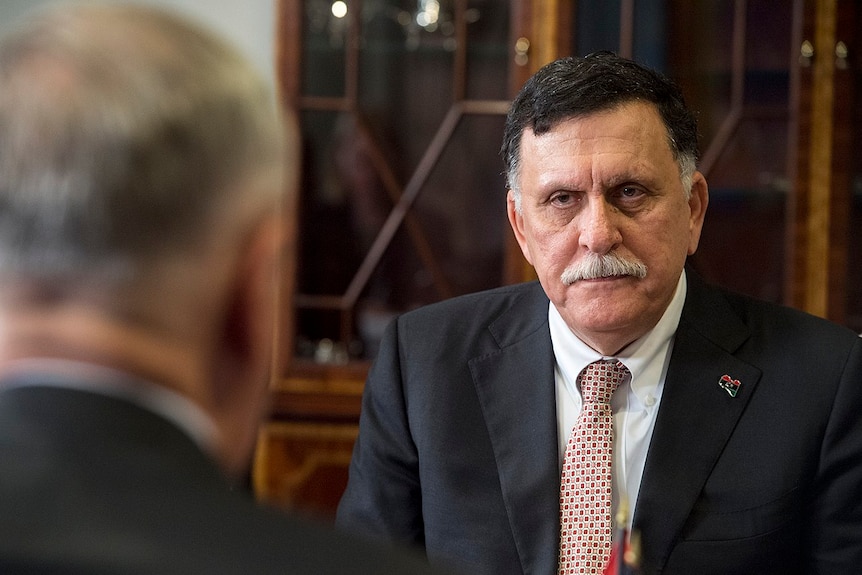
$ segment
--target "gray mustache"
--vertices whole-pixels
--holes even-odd
[[[618,276],[631,276],[641,279],[647,275],[647,266],[638,260],[630,261],[612,252],[603,255],[594,254],[586,257],[577,263],[566,268],[561,275],[561,281],[566,285],[570,285],[578,281]]]

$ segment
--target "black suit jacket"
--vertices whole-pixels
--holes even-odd
[[[642,537],[642,572],[693,575],[717,574],[862,573],[862,341],[850,331],[814,317],[710,288],[689,272],[688,293],[673,348],[635,512],[634,525]],[[473,574],[554,574],[556,569],[559,533],[558,506],[559,483],[553,357],[547,320],[548,300],[536,282],[467,296],[408,313],[391,324],[367,383],[348,487],[339,507],[339,524],[391,539],[423,544],[432,560],[457,561]],[[735,398],[717,384],[724,374],[742,382]]]
[[[44,387],[3,388],[8,382],[0,382],[0,574],[228,574],[431,573],[425,562],[387,548],[372,547],[309,520],[293,518],[259,507],[245,491],[232,489],[216,465],[185,434],[163,418],[133,404],[100,395],[75,390]]]

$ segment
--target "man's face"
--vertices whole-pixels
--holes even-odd
[[[691,197],[687,199],[668,141],[667,131],[654,105],[634,101],[606,111],[566,120],[538,137],[529,129],[522,135],[520,166],[521,212],[515,209],[513,193],[509,191],[508,216],[524,256],[535,268],[543,288],[572,331],[586,343],[604,355],[613,355],[656,325],[673,296],[687,256],[696,250],[708,200],[707,182],[699,172],[694,174]],[[645,277],[630,275],[563,281],[564,270],[605,254],[613,254],[629,262],[639,262],[647,266]]]

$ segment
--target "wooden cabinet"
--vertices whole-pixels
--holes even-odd
[[[513,51],[518,38],[525,37],[520,3],[491,0],[420,1],[386,0],[283,0],[279,5],[279,80],[283,104],[296,113],[302,128],[302,169],[288,207],[296,239],[282,296],[286,324],[277,346],[287,357],[287,369],[273,382],[274,418],[261,432],[254,474],[255,490],[266,499],[330,514],[344,485],[351,441],[356,435],[362,384],[383,329],[396,314],[434,301],[520,279],[525,271],[505,219],[505,186],[498,154],[505,115],[513,90],[529,76],[530,46],[519,44],[520,55]]]
[[[397,313],[447,297],[532,277],[508,229],[499,146],[508,101],[531,73],[558,55],[612,49],[666,72],[680,83],[691,106],[700,112],[702,167],[710,184],[711,200],[701,246],[691,264],[710,280],[763,298],[792,304],[862,330],[862,266],[852,264],[862,255],[862,239],[849,233],[862,218],[858,145],[860,114],[855,102],[860,73],[855,40],[860,20],[859,2],[847,0],[713,0],[693,3],[682,0],[438,0],[279,0],[277,73],[282,101],[301,120],[302,160],[287,210],[296,241],[287,257],[281,305],[285,316],[277,344],[288,365],[273,381],[273,418],[261,431],[253,482],[261,498],[330,515],[344,487],[352,442],[356,435],[363,381],[383,328]]]
[[[859,57],[859,41],[862,30],[862,4],[857,0],[807,0],[797,2],[797,9],[803,16],[799,26],[800,49],[795,55],[800,61],[797,103],[798,115],[795,156],[796,171],[789,250],[792,260],[788,282],[789,292],[788,303],[846,325],[862,333],[862,236],[856,231],[862,223],[862,157],[858,152],[862,126],[860,108],[862,62]]]

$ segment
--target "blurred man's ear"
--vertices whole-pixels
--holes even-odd
[[[222,362],[229,364],[224,366],[229,372],[233,368],[239,370],[259,371],[270,367],[276,315],[276,286],[281,254],[283,228],[278,218],[267,216],[250,234],[237,260],[231,287],[228,292],[222,327]]]
[[[252,231],[243,246],[233,270],[233,277],[226,292],[223,316],[218,324],[219,335],[212,363],[214,406],[223,432],[231,435],[223,438],[223,447],[229,466],[244,465],[253,446],[258,424],[267,404],[267,391],[272,369],[274,335],[278,316],[276,291],[283,244],[283,227],[277,215],[267,215]]]

